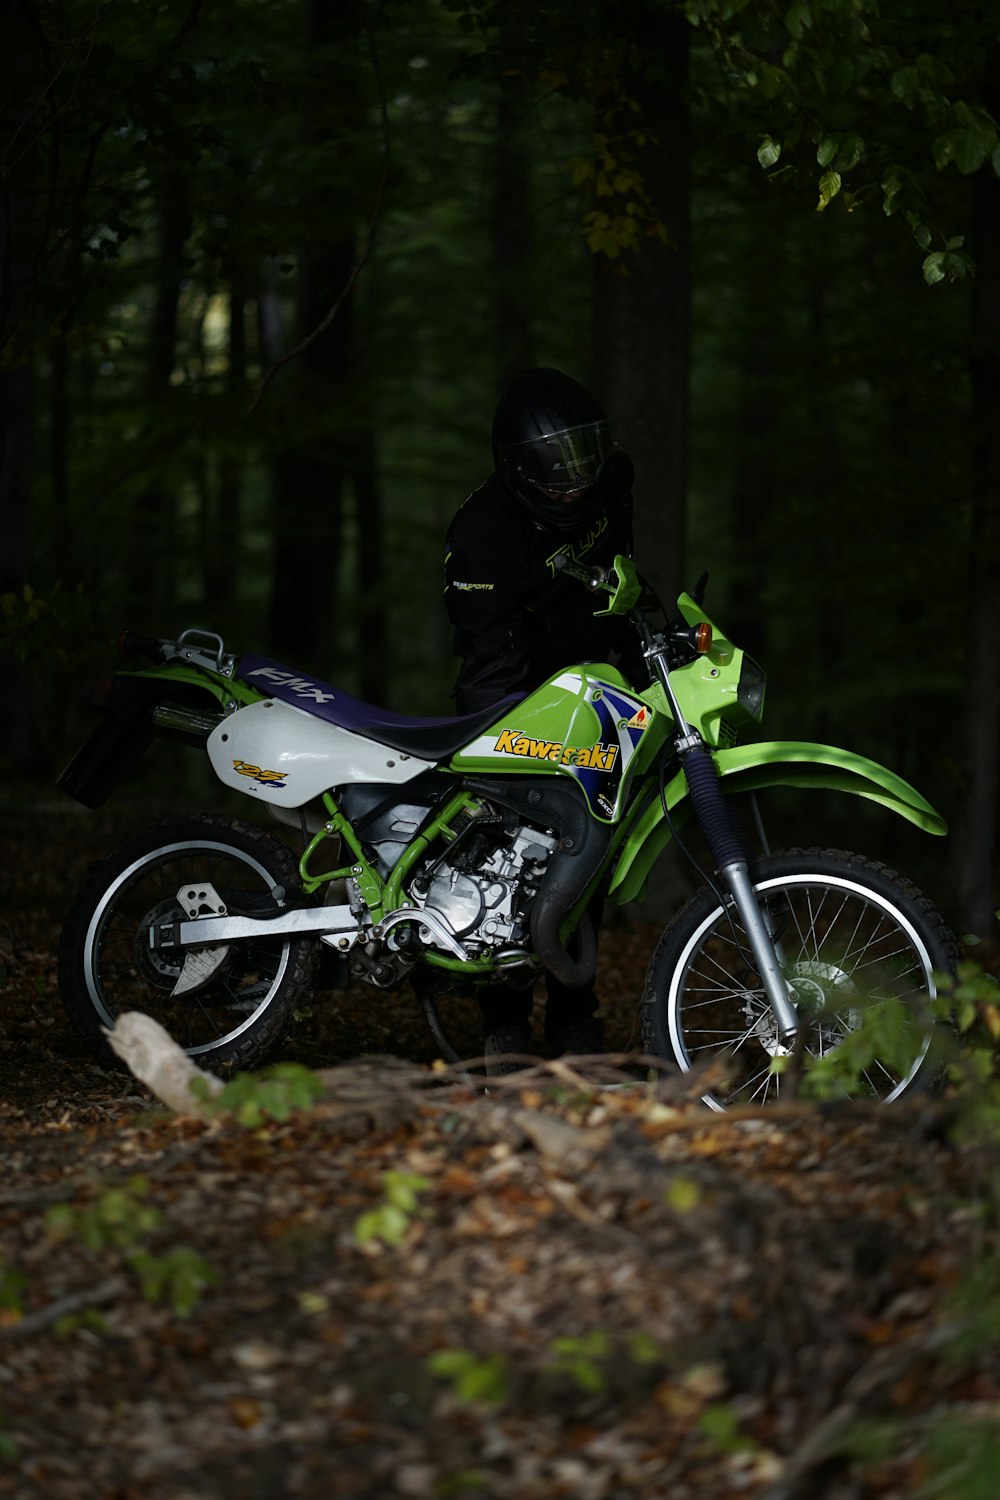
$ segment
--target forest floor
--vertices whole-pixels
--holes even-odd
[[[366,990],[321,995],[280,1056],[324,1071],[325,1096],[287,1120],[250,1127],[168,1114],[131,1076],[96,1067],[67,1028],[55,990],[55,947],[69,896],[89,863],[129,832],[134,813],[96,814],[11,796],[2,808],[0,946],[0,1496],[24,1500],[270,1500],[304,1496],[626,1500],[868,1500],[995,1493],[1000,1409],[1000,1292],[983,1268],[995,1263],[995,1158],[980,1141],[956,1139],[947,1098],[888,1109],[795,1107],[725,1118],[707,1111],[676,1079],[648,1088],[597,1089],[571,1067],[547,1063],[484,1094],[442,1066],[415,1001]],[[636,1005],[655,932],[637,921],[610,927],[603,938],[600,990],[613,1048],[636,1049]],[[461,1052],[478,1048],[472,1008],[457,1006],[445,1019]]]

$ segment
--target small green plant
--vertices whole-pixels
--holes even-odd
[[[718,1452],[728,1454],[751,1451],[758,1446],[754,1440],[741,1432],[739,1417],[731,1406],[725,1403],[714,1403],[704,1408],[697,1421],[698,1429]]]
[[[430,1181],[421,1175],[389,1170],[381,1174],[384,1196],[380,1204],[360,1215],[355,1224],[355,1238],[362,1244],[380,1241],[389,1246],[396,1246],[402,1243],[419,1208],[419,1194],[429,1189]]]
[[[691,1178],[684,1175],[678,1175],[673,1177],[664,1192],[664,1201],[674,1211],[681,1214],[693,1211],[701,1201],[702,1194],[698,1183]]]
[[[955,975],[938,976],[938,995],[934,1002],[934,1010],[943,1031],[957,1034],[947,1066],[947,1078],[955,1092],[960,1108],[956,1137],[996,1140],[1000,1135],[1000,987],[995,976],[973,960],[959,963]]]
[[[77,1240],[94,1252],[115,1251],[137,1281],[142,1295],[149,1301],[168,1304],[176,1315],[186,1317],[193,1311],[204,1291],[218,1280],[214,1271],[199,1253],[185,1246],[172,1246],[160,1254],[152,1252],[145,1241],[166,1224],[163,1214],[153,1205],[145,1201],[149,1186],[144,1177],[134,1177],[121,1186],[111,1187],[85,1205],[57,1204],[46,1213],[46,1226],[50,1237],[57,1241]],[[60,1330],[67,1333],[92,1317],[87,1311],[65,1320]]]
[[[58,1241],[73,1239],[82,1242],[86,1248],[98,1252],[108,1249],[126,1250],[130,1248],[163,1225],[163,1216],[157,1208],[145,1201],[149,1186],[145,1178],[136,1175],[123,1185],[109,1188],[91,1201],[80,1206],[64,1203],[49,1207],[45,1220],[50,1237]]]
[[[651,1365],[660,1363],[664,1360],[665,1352],[662,1346],[648,1334],[641,1330],[629,1333],[625,1337],[625,1348],[629,1358],[633,1363],[641,1365]]]
[[[660,1344],[642,1330],[614,1337],[603,1329],[593,1329],[582,1335],[558,1337],[551,1342],[541,1365],[542,1375],[566,1378],[586,1395],[599,1396],[609,1388],[609,1365],[614,1356],[623,1354],[635,1364],[648,1366],[663,1363],[666,1354]],[[446,1348],[433,1352],[426,1361],[427,1368],[434,1374],[450,1381],[457,1399],[464,1401],[500,1405],[507,1399],[510,1384],[506,1360],[502,1354],[482,1357],[466,1349]]]
[[[854,997],[842,1007],[848,1014],[848,1028],[833,1046],[820,1055],[807,1058],[801,1089],[804,1098],[833,1099],[855,1091],[863,1081],[865,1072],[877,1058],[902,1075],[908,1074],[919,1055],[927,1034],[907,1002],[894,995],[868,998]]]
[[[8,1266],[4,1257],[0,1253],[0,1312],[6,1312],[9,1317],[18,1318],[23,1314],[23,1294],[26,1288],[27,1280],[23,1273]]]
[[[190,1092],[217,1117],[230,1117],[245,1128],[257,1128],[270,1120],[281,1123],[287,1121],[296,1111],[312,1107],[325,1090],[322,1080],[310,1069],[296,1063],[281,1063],[258,1074],[240,1074],[226,1083],[222,1090],[213,1094],[204,1080],[199,1078],[193,1081]]]
[[[607,1388],[607,1376],[600,1362],[608,1358],[611,1352],[611,1340],[603,1330],[595,1329],[579,1337],[562,1337],[552,1341],[547,1369],[552,1373],[567,1376],[583,1391],[589,1394],[598,1394]]]
[[[67,1337],[81,1328],[85,1328],[96,1333],[104,1333],[107,1328],[107,1319],[95,1308],[86,1308],[81,1310],[64,1314],[53,1324],[56,1335],[61,1338]]]
[[[2,1417],[0,1417],[0,1463],[8,1463],[16,1459],[18,1451],[16,1442],[10,1434],[5,1430]]]
[[[997,1474],[1000,1467],[1000,1437],[994,1424],[986,1420],[946,1418],[933,1425],[929,1434],[926,1447],[931,1473],[928,1480],[919,1493],[922,1500],[942,1500],[946,1497],[958,1497],[962,1500],[994,1500],[997,1490]]]
[[[490,1486],[490,1479],[482,1470],[464,1469],[442,1477],[436,1481],[433,1491],[435,1500],[455,1500],[472,1492],[489,1490]]]
[[[506,1360],[502,1354],[480,1357],[465,1349],[447,1348],[433,1352],[426,1360],[427,1368],[434,1374],[451,1382],[456,1397],[462,1402],[500,1405],[507,1398],[508,1382]]]
[[[161,1255],[155,1255],[145,1250],[137,1250],[129,1256],[129,1265],[138,1279],[143,1296],[149,1301],[167,1304],[179,1317],[188,1317],[194,1311],[204,1292],[219,1280],[215,1271],[199,1253],[187,1246],[172,1246]]]
[[[950,1021],[961,1034],[992,1051],[1000,1037],[1000,985],[995,977],[974,960],[965,960],[958,965],[955,975],[938,976],[938,996],[934,1003],[935,1014],[943,1021]]]

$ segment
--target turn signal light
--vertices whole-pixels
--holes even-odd
[[[702,621],[694,630],[694,641],[695,649],[701,654],[707,653],[710,649],[712,644],[712,625],[706,621]]]

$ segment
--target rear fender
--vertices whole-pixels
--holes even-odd
[[[752,791],[776,786],[817,788],[853,794],[883,805],[932,835],[945,835],[948,824],[908,782],[877,762],[837,747],[805,742],[767,742],[715,751],[713,755],[726,794]],[[644,805],[630,826],[623,826],[622,850],[614,869],[608,893],[621,903],[640,899],[652,865],[672,836],[659,797]],[[671,815],[677,810],[677,823],[683,822],[691,811],[684,774],[680,771],[664,786],[664,798]]]
[[[217,721],[230,699],[254,699],[261,696],[245,686],[221,677],[217,680],[191,668],[178,666],[148,672],[120,672],[111,679],[109,688],[92,701],[102,711],[98,723],[59,776],[55,785],[91,809],[103,805],[114,789],[131,773],[142,754],[159,735],[202,746],[207,735],[183,727],[184,715],[175,715],[173,724],[153,722],[157,708],[188,710]]]

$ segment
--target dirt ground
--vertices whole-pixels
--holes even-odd
[[[435,1066],[436,1049],[415,1001],[362,989],[320,996],[279,1056],[323,1072],[323,1097],[284,1120],[203,1123],[166,1112],[132,1076],[97,1068],[66,1026],[55,989],[55,946],[68,899],[90,861],[132,830],[134,808],[90,815],[54,799],[8,798],[3,813],[4,899],[0,919],[0,1495],[23,1500],[278,1500],[311,1497],[570,1497],[574,1500],[793,1500],[880,1500],[938,1494],[965,1499],[979,1463],[995,1475],[1000,1389],[996,1292],[970,1276],[995,1262],[994,1159],[976,1139],[955,1142],[947,1098],[875,1112],[856,1105],[717,1117],[670,1077],[656,1089],[601,1089],[566,1065],[545,1063],[484,1095],[456,1070]],[[636,1004],[655,931],[635,920],[610,927],[603,937],[600,991],[613,1049],[637,1048]],[[455,1000],[445,1018],[460,1053],[475,1052],[479,1035],[470,1005]]]

